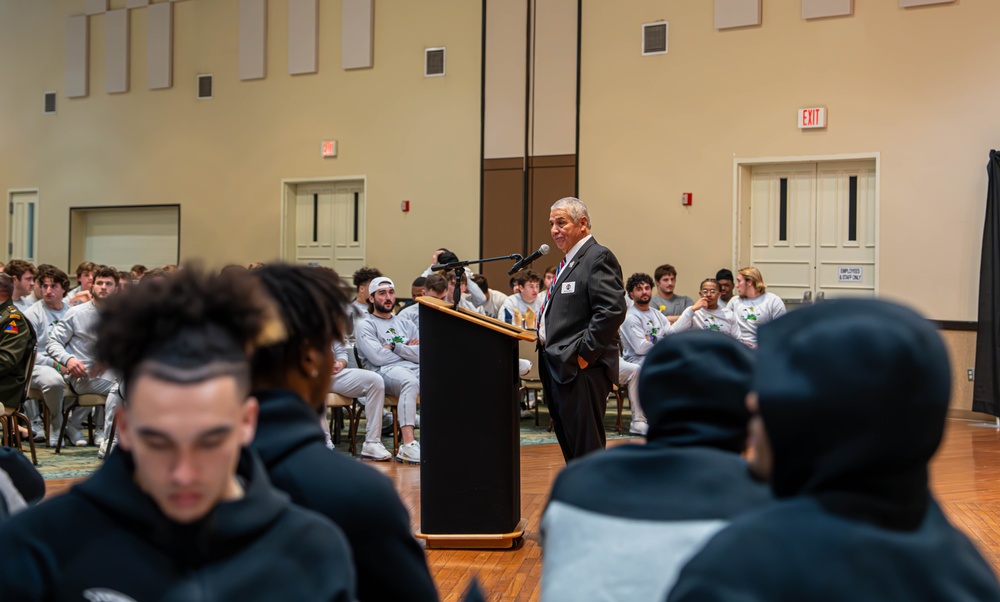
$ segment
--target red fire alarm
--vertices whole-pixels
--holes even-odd
[[[405,213],[405,212],[409,212],[410,208],[410,201],[408,200],[402,200],[401,203],[401,211]]]
[[[682,205],[687,206],[691,206],[693,201],[693,193],[685,192],[687,193],[682,193]]]

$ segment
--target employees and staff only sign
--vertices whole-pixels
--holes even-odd
[[[862,267],[858,266],[838,266],[838,282],[850,282],[859,283],[863,281],[863,276]]]

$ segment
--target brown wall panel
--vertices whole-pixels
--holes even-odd
[[[552,243],[548,222],[551,205],[558,199],[576,194],[576,175],[575,156],[569,155],[552,157],[532,157],[530,164],[529,177],[531,182],[529,204],[529,231],[528,249],[532,251],[536,249],[542,244],[549,244],[551,248],[550,255],[537,261],[533,267],[540,272],[547,266],[557,263],[561,255]],[[554,165],[551,167],[542,167],[542,165]]]
[[[483,206],[482,249],[483,257],[492,257],[520,252],[522,245],[522,233],[523,163],[521,159],[484,160],[483,185]],[[512,264],[500,261],[482,265],[482,273],[488,278],[491,288],[510,294],[506,272]],[[472,266],[474,270],[478,270],[478,266]]]

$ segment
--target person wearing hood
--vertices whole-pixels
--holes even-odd
[[[1000,600],[996,576],[970,541],[947,521],[928,487],[928,463],[942,441],[952,381],[947,351],[934,326],[911,310],[896,304],[872,300],[833,300],[799,310],[761,328],[753,392],[746,401],[754,417],[751,423],[752,469],[769,479],[775,503],[740,518],[712,539],[683,570],[668,600],[745,602],[783,600],[837,601],[944,600],[951,602]]]
[[[745,449],[749,414],[744,404],[752,376],[752,352],[736,340],[704,331],[691,331],[671,336],[654,346],[646,357],[638,382],[649,423],[648,444],[621,445],[570,463],[558,476],[542,521],[543,548],[542,599],[546,601],[597,600],[663,600],[684,563],[711,537],[735,517],[770,501],[767,486],[753,480],[741,452]]]
[[[340,529],[322,517],[292,505],[287,496],[271,486],[261,462],[245,448],[253,437],[258,403],[249,396],[250,374],[247,353],[260,339],[281,335],[268,300],[246,273],[207,277],[190,268],[168,278],[146,283],[109,299],[98,326],[96,360],[121,373],[129,384],[128,403],[118,415],[119,445],[91,477],[65,494],[28,509],[0,525],[0,540],[9,551],[0,565],[0,599],[22,602],[46,600],[153,600],[175,602],[195,600],[307,600],[346,601],[354,599],[354,572],[347,543]]]
[[[272,263],[254,273],[276,303],[288,337],[283,342],[257,349],[253,359],[253,394],[261,406],[259,427],[252,448],[260,455],[275,486],[287,492],[295,503],[326,516],[342,528],[347,535],[356,563],[359,600],[433,601],[439,599],[422,549],[412,534],[409,515],[389,479],[370,467],[328,449],[317,417],[325,410],[333,369],[332,343],[340,340],[348,319],[337,273],[325,268]]]

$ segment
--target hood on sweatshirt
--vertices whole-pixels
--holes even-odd
[[[900,305],[874,300],[832,300],[801,309],[761,328],[754,383],[765,428],[773,451],[772,491],[780,498],[806,494],[816,497],[827,511],[894,529],[911,529],[920,524],[929,503],[927,465],[942,439],[950,391],[950,368],[945,346],[933,326],[915,312]]]
[[[667,337],[650,351],[642,365],[639,383],[639,394],[649,424],[648,441],[677,446],[706,446],[740,453],[745,448],[750,415],[744,402],[750,388],[753,365],[753,354],[746,346],[731,338],[712,331],[692,330]]]

